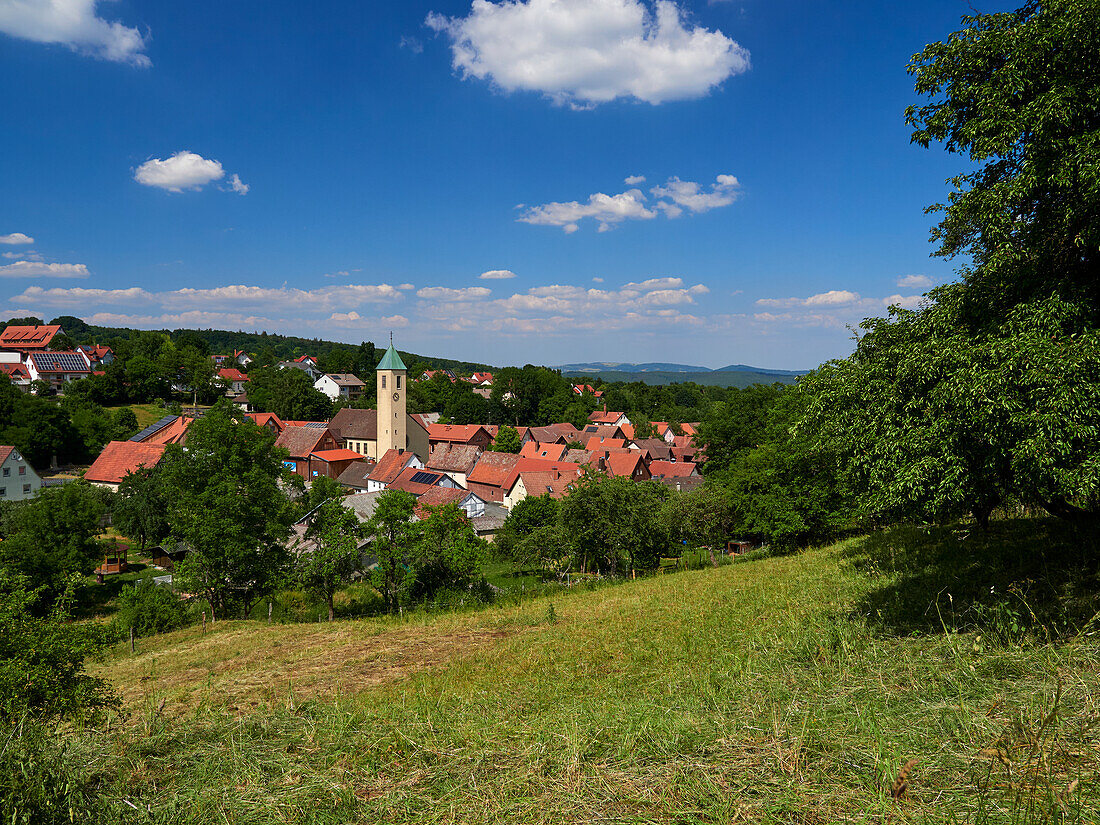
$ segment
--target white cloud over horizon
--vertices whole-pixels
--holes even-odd
[[[137,29],[103,19],[98,14],[98,0],[4,0],[0,5],[0,31],[14,37],[40,43],[65,45],[73,51],[106,60],[142,67],[149,67],[152,63],[144,53],[146,38]]]
[[[133,179],[143,185],[162,189],[174,193],[180,193],[186,190],[196,191],[215,181],[223,179],[227,173],[219,161],[208,159],[188,150],[182,150],[165,159],[153,158],[141,164],[134,172]],[[232,191],[242,195],[247,194],[250,187],[242,182],[237,174],[233,174],[228,182],[228,188],[224,191]]]
[[[77,278],[81,279],[90,277],[90,273],[85,264],[46,263],[34,260],[19,260],[9,264],[0,266],[0,278]]]
[[[516,274],[510,270],[490,270],[482,273],[477,277],[483,280],[503,280],[517,278]]]
[[[668,218],[679,218],[685,210],[697,214],[732,204],[740,194],[740,184],[736,177],[721,173],[709,187],[672,177],[663,185],[655,186],[650,189],[656,200],[650,203],[646,195],[637,187],[615,195],[597,193],[590,195],[587,201],[552,202],[526,208],[516,221],[534,225],[561,227],[568,234],[578,231],[581,220],[591,219],[596,222],[599,232],[606,232],[625,220],[651,220],[663,214]],[[645,181],[643,176],[630,176],[625,181]]]
[[[921,295],[907,295],[895,294],[881,298],[865,297],[854,291],[834,289],[804,298],[762,298],[755,301],[756,305],[766,310],[753,313],[753,319],[766,325],[784,324],[796,327],[822,327],[841,328],[858,323],[868,317],[884,317],[889,306],[894,305],[907,309],[917,309],[927,300]]]
[[[453,68],[464,78],[486,80],[504,92],[527,91],[541,93],[559,105],[588,108],[622,98],[656,104],[705,96],[729,77],[748,71],[751,63],[748,51],[719,31],[686,24],[681,8],[670,0],[557,0],[473,0],[468,16],[452,17],[430,13],[425,25],[449,39]]]
[[[9,245],[27,245],[35,243],[33,238],[23,233],[16,232],[4,235],[0,235],[0,244]]]

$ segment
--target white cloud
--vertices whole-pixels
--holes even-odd
[[[638,176],[629,176],[624,179],[624,183],[629,186],[637,186],[641,184],[646,182],[646,176],[636,175]]]
[[[772,307],[813,307],[846,306],[858,303],[861,299],[859,293],[846,290],[831,290],[826,292],[813,295],[805,299],[792,297],[783,299],[769,298],[758,299],[756,303],[761,306]]]
[[[596,276],[592,278],[592,281],[596,283],[602,283],[604,282],[604,278]]]
[[[931,277],[923,274],[909,274],[897,278],[897,286],[904,288],[931,288],[935,283]]]
[[[45,263],[37,261],[20,260],[8,265],[0,265],[0,278],[88,278],[90,274],[85,264],[71,264]]]
[[[250,186],[242,182],[238,174],[234,173],[231,177],[228,183],[231,190],[237,194],[244,195],[248,193],[250,189]]]
[[[445,287],[426,287],[417,291],[417,296],[421,298],[448,301],[463,301],[486,297],[491,294],[491,290],[484,287],[451,288]]]
[[[138,183],[178,193],[187,190],[199,190],[211,182],[224,178],[226,173],[219,161],[204,158],[193,152],[185,150],[176,153],[167,159],[151,159],[140,165],[134,172],[134,178]],[[234,174],[228,182],[229,190],[242,194],[249,192],[249,187],[241,181],[238,175]]]
[[[399,47],[402,48],[407,49],[414,54],[421,54],[424,49],[423,43],[417,38],[409,36],[402,36],[399,41]]]
[[[652,104],[701,97],[728,78],[749,69],[749,52],[720,32],[685,25],[680,8],[670,0],[658,0],[651,6],[641,0],[505,0],[499,3],[473,0],[469,16],[453,19],[434,13],[427,16],[426,25],[450,39],[454,68],[467,78],[487,79],[503,91],[539,91],[557,103],[586,108],[620,98],[631,98]]]
[[[913,310],[917,309],[928,300],[922,295],[912,295],[906,296],[899,294],[895,294],[883,299],[883,306],[898,306],[905,309]]]
[[[591,219],[597,223],[599,232],[606,232],[625,220],[650,220],[663,213],[667,218],[677,218],[686,209],[695,214],[732,204],[739,195],[739,183],[733,175],[717,175],[715,183],[707,187],[691,181],[682,181],[676,177],[669,178],[663,186],[655,186],[650,190],[657,199],[651,205],[641,190],[633,188],[616,195],[597,193],[590,195],[587,201],[553,202],[526,208],[517,221],[533,225],[560,226],[567,234],[577,231],[582,220]],[[644,181],[645,177],[631,176],[625,182]]]
[[[0,5],[0,31],[12,36],[41,43],[54,43],[66,45],[72,50],[107,60],[126,63],[142,67],[151,65],[149,58],[144,54],[145,38],[138,30],[97,16],[97,0],[4,0]]]
[[[781,312],[764,311],[753,314],[753,319],[766,325],[783,324],[795,327],[809,327],[842,328],[868,317],[883,317],[888,307],[894,305],[909,309],[918,309],[927,299],[920,295],[906,295],[896,294],[884,298],[864,297],[857,292],[846,290],[830,290],[804,298],[763,298],[756,301],[757,305],[763,308],[785,310]]]
[[[511,279],[517,277],[514,272],[504,269],[506,270],[492,270],[486,271],[479,275],[479,279],[486,280],[500,280]]]
[[[5,235],[0,235],[0,244],[9,245],[25,245],[34,243],[34,239],[22,233],[17,232]]]
[[[658,204],[669,217],[678,217],[685,208],[694,213],[700,213],[732,204],[739,195],[740,184],[735,176],[722,174],[717,176],[715,183],[707,191],[696,182],[682,181],[677,177],[671,177],[664,186],[653,187],[650,191],[657,197],[668,199]]]
[[[68,288],[53,288],[47,289],[35,286],[27,287],[17,298],[21,300],[53,306],[88,306],[108,304],[117,304],[148,303],[154,299],[154,295],[139,287],[120,289],[82,288],[78,287]]]

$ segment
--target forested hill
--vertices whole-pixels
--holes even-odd
[[[289,360],[305,354],[321,359],[335,350],[356,349],[354,345],[317,338],[313,339],[263,332],[257,333],[211,329],[157,330],[175,340],[185,335],[194,336],[204,341],[212,354],[231,354],[235,349],[261,356],[260,361]],[[95,342],[109,345],[112,340],[128,339],[143,331],[126,328],[106,327],[91,325],[74,316],[63,316],[50,320],[50,324],[59,324],[76,345]],[[419,364],[438,369],[450,369],[462,372],[492,370],[492,365],[398,351],[410,369]],[[368,342],[367,348],[379,348],[379,358],[389,342]],[[0,322],[1,329],[11,322]]]

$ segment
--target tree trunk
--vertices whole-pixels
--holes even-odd
[[[328,621],[333,623],[334,619],[334,598],[330,595],[327,600],[328,614]]]

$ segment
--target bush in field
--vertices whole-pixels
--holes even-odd
[[[145,636],[177,629],[188,624],[188,608],[182,599],[169,588],[158,586],[150,581],[145,581],[124,588],[118,599],[118,611],[114,620],[117,626],[124,631],[132,629],[136,635]]]

